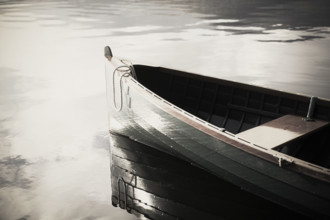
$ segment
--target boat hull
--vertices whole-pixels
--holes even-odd
[[[121,78],[117,81],[112,81],[111,77],[107,80],[108,84],[109,122],[110,133],[119,136],[123,136],[132,141],[147,146],[185,161],[215,176],[221,180],[230,183],[242,190],[306,216],[318,219],[330,218],[330,188],[328,182],[322,180],[322,176],[315,178],[303,172],[297,172],[301,168],[292,163],[282,167],[278,156],[267,153],[265,149],[250,148],[231,134],[214,127],[167,102],[145,88],[130,76]],[[117,100],[117,105],[113,106],[113,99]],[[118,89],[116,95],[113,91],[113,87]],[[112,147],[116,144],[113,140]],[[120,109],[115,107],[120,105]],[[117,184],[113,182],[113,186]]]
[[[111,160],[112,204],[128,211],[141,219],[155,219],[159,220],[184,219],[212,219],[216,220],[223,219],[291,219],[295,218],[304,219],[308,218],[252,194],[197,167],[192,165],[188,162],[177,158],[148,146],[132,140],[126,136],[110,133],[111,147]]]

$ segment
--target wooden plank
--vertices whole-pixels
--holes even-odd
[[[329,124],[329,122],[317,120],[311,121],[307,121],[302,119],[302,117],[293,115],[286,115],[279,118],[266,123],[262,125],[237,134],[237,137],[244,140],[256,145],[264,148],[271,149],[307,135]]]

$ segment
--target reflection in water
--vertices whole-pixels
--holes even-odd
[[[275,42],[290,43],[302,41],[311,40],[321,38],[325,38],[321,36],[301,36],[297,39],[293,39],[281,40],[258,40],[261,42]]]
[[[27,189],[30,187],[32,181],[30,179],[26,178],[22,172],[22,168],[23,169],[30,164],[26,161],[27,160],[21,158],[20,156],[15,156],[17,157],[9,157],[3,158],[0,162],[0,188],[11,187],[16,187],[20,188]]]
[[[2,0],[0,4],[0,123],[0,171],[0,214],[0,219],[135,219],[133,217],[110,207],[110,191],[107,124],[105,99],[103,47],[108,44],[112,47],[115,55],[151,65],[163,65],[174,68],[296,92],[329,98],[330,67],[329,44],[330,22],[329,15],[330,2],[326,0],[306,1],[245,0],[222,1],[181,0],[171,1],[148,0],[141,2],[130,0],[65,1],[51,0],[44,1],[28,0],[22,1]]]

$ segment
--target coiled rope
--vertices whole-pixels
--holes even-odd
[[[115,110],[119,112],[122,110],[123,102],[122,85],[122,81],[123,77],[127,77],[131,75],[136,79],[137,79],[135,70],[131,62],[126,60],[121,60],[121,62],[125,65],[117,66],[113,72],[113,77],[112,81],[113,85],[113,103]],[[120,102],[119,106],[117,106],[116,99],[115,77],[115,76],[118,71],[120,75],[119,81],[120,93]]]

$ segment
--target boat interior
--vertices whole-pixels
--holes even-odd
[[[218,127],[222,128],[231,133],[240,136],[254,139],[263,133],[260,131],[270,127],[275,127],[279,130],[286,132],[281,135],[274,135],[265,142],[265,146],[286,154],[300,159],[330,169],[330,101],[323,99],[317,99],[316,103],[312,110],[312,113],[305,124],[304,120],[309,113],[310,97],[288,93],[284,92],[260,87],[224,80],[158,67],[153,67],[141,65],[135,65],[134,68],[136,73],[137,81],[156,94],[171,103],[205,121]],[[280,141],[278,137],[286,136],[291,128],[291,134],[298,134]]]

